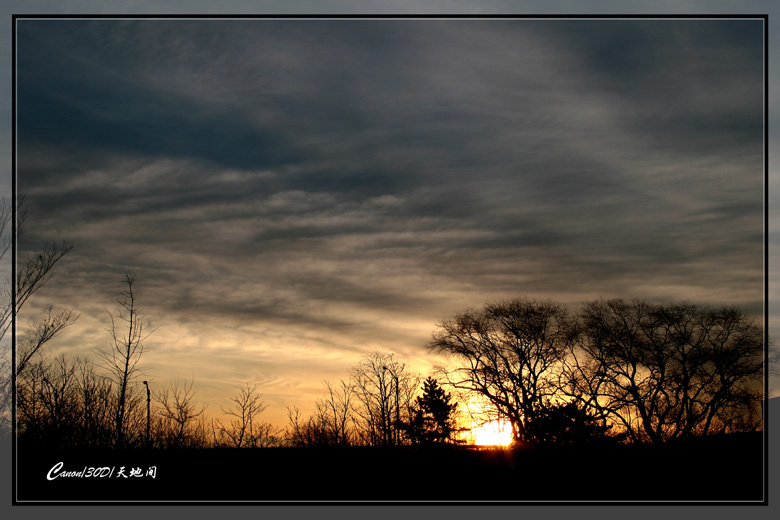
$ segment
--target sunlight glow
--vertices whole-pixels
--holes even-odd
[[[474,444],[484,446],[509,446],[512,442],[512,430],[511,425],[508,421],[502,420],[494,420],[483,425],[479,425],[472,428],[471,433],[474,437]]]

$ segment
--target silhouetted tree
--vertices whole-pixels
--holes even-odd
[[[276,429],[271,424],[260,421],[259,416],[268,407],[261,399],[262,395],[256,392],[256,385],[248,385],[240,391],[239,395],[231,399],[235,407],[223,409],[224,413],[234,418],[229,424],[224,425],[218,420],[214,420],[214,437],[216,445],[225,445],[238,448],[249,447],[249,448],[269,446],[278,442]]]
[[[75,360],[74,378],[76,383],[78,414],[81,422],[80,431],[75,440],[75,446],[96,447],[107,447],[113,445],[115,438],[115,421],[117,400],[112,381],[96,372],[94,363],[86,358],[80,357]]]
[[[364,357],[351,371],[351,379],[354,390],[355,404],[354,408],[366,445],[396,445],[402,442],[402,425],[409,422],[414,395],[419,384],[419,377],[408,371],[405,365],[395,360],[393,354],[376,352]]]
[[[455,414],[457,407],[457,403],[453,403],[451,395],[446,392],[433,377],[428,377],[424,382],[422,395],[417,396],[410,422],[404,425],[407,434],[413,444],[437,444],[453,442],[453,435],[459,430],[455,423]]]
[[[22,441],[57,447],[113,447],[115,440],[115,422],[116,396],[109,380],[96,374],[92,362],[82,357],[71,358],[61,355],[51,360],[44,356],[37,356],[28,363],[17,379],[17,434]]]
[[[43,359],[30,362],[17,380],[17,415],[19,432],[24,438],[43,444],[61,447],[67,445],[73,429],[72,422],[75,418],[75,403],[73,397],[73,368],[64,356],[60,356],[51,361]]]
[[[49,306],[46,316],[39,322],[31,327],[20,339],[17,343],[16,364],[16,370],[17,376],[23,371],[33,356],[41,351],[42,347],[57,335],[65,328],[73,324],[79,317],[68,309],[53,315],[53,309]]]
[[[13,300],[10,284],[6,282],[3,292],[3,303],[0,309],[0,340],[2,340],[10,326],[12,316],[18,313],[29,298],[49,281],[52,275],[52,269],[73,247],[73,242],[64,241],[59,244],[54,243],[46,244],[42,250],[28,254],[18,263],[15,284],[15,295]],[[12,210],[11,204],[3,200],[0,204],[0,259],[4,258],[9,248],[11,242]],[[24,196],[20,195],[17,200],[16,238],[23,235],[23,224],[26,219],[26,213],[22,208]]]
[[[325,385],[329,396],[317,400],[315,404],[315,413],[307,419],[303,419],[298,408],[288,408],[288,427],[285,433],[287,443],[294,446],[345,446],[357,443],[356,420],[353,406],[354,389],[346,382],[342,381],[338,390],[326,381]]]
[[[467,390],[481,395],[493,405],[500,416],[511,422],[515,443],[524,440],[526,423],[533,420],[535,416],[558,391],[558,373],[570,346],[572,322],[563,308],[555,303],[517,299],[511,301],[489,304],[481,311],[468,310],[440,324],[429,346],[432,350],[446,354],[460,364],[448,373],[448,383],[455,388]]]
[[[580,318],[578,339],[565,373],[568,379],[565,388],[603,416],[622,426],[633,440],[659,443],[675,438],[726,430],[735,417],[747,417],[754,410],[761,396],[760,382],[763,372],[763,331],[753,320],[734,308],[709,309],[688,303],[659,305],[637,300],[630,302],[618,299],[596,301],[586,304]]]
[[[55,315],[50,308],[47,317],[28,331],[21,344],[22,348],[18,354],[16,363],[11,357],[12,350],[10,342],[3,341],[14,317],[18,315],[28,299],[48,282],[52,275],[52,269],[73,247],[72,242],[64,241],[59,244],[52,243],[44,246],[42,250],[28,254],[23,260],[18,263],[16,280],[4,281],[0,303],[0,428],[7,429],[10,425],[11,398],[13,375],[18,375],[25,367],[29,360],[63,329],[75,322],[78,317],[67,309]],[[0,200],[0,262],[4,259],[12,242],[14,226],[17,238],[23,235],[23,224],[26,219],[26,212],[23,208],[24,195],[20,194],[16,200],[16,207],[6,199]],[[14,223],[14,212],[17,219]]]
[[[134,288],[135,275],[126,272],[125,279],[126,289],[121,293],[121,298],[117,300],[121,308],[117,316],[110,313],[111,325],[108,330],[112,339],[112,347],[107,351],[101,351],[100,353],[117,386],[118,394],[115,426],[116,430],[116,447],[122,447],[125,443],[125,432],[127,425],[127,413],[130,403],[136,404],[138,397],[130,387],[133,383],[138,363],[144,351],[143,341],[152,333],[148,331],[149,323],[137,306]],[[128,398],[132,394],[133,399]]]
[[[324,428],[317,420],[315,416],[311,416],[307,419],[304,419],[299,408],[287,406],[288,426],[284,433],[284,438],[286,443],[291,446],[298,447],[313,447],[322,445],[327,436]]]
[[[195,399],[195,392],[193,388],[194,381],[189,382],[176,380],[171,387],[155,394],[156,401],[159,405],[157,412],[159,418],[155,433],[156,438],[160,446],[168,448],[185,448],[202,447],[208,442],[203,422],[199,421],[206,409],[206,405],[198,405]]]
[[[328,392],[328,396],[317,401],[315,405],[317,419],[328,440],[328,444],[342,446],[353,444],[355,440],[355,417],[352,405],[354,394],[354,389],[349,383],[341,381],[338,391],[326,380],[325,385]]]
[[[353,388],[347,383],[343,381],[338,389],[326,381],[325,385],[328,391],[328,396],[317,400],[315,404],[315,412],[305,420],[297,407],[288,408],[288,426],[285,432],[285,439],[288,445],[303,447],[342,446],[355,445],[358,441],[355,413],[352,408]]]

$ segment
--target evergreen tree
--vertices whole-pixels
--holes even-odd
[[[434,378],[428,377],[424,382],[422,396],[418,396],[413,411],[411,422],[404,427],[411,441],[416,444],[439,444],[453,441],[452,436],[458,430],[454,424],[454,415],[458,403],[451,403],[452,396],[443,390]]]

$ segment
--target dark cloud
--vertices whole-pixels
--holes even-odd
[[[47,142],[59,141],[62,145],[80,147],[86,142],[100,150],[157,156],[192,157],[219,163],[229,167],[272,167],[282,165],[298,158],[295,147],[287,141],[286,136],[253,126],[242,115],[227,111],[215,113],[203,110],[202,106],[174,96],[154,92],[113,81],[96,81],[85,86],[69,84],[68,78],[57,78],[40,85],[20,89],[19,101],[20,115],[19,134]],[[20,73],[22,84],[26,85],[24,74]],[[22,72],[27,65],[21,63]]]

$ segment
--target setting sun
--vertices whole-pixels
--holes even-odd
[[[509,446],[512,442],[512,430],[511,425],[508,421],[502,420],[495,420],[482,425],[476,426],[470,431],[474,437],[474,444],[484,446]]]

